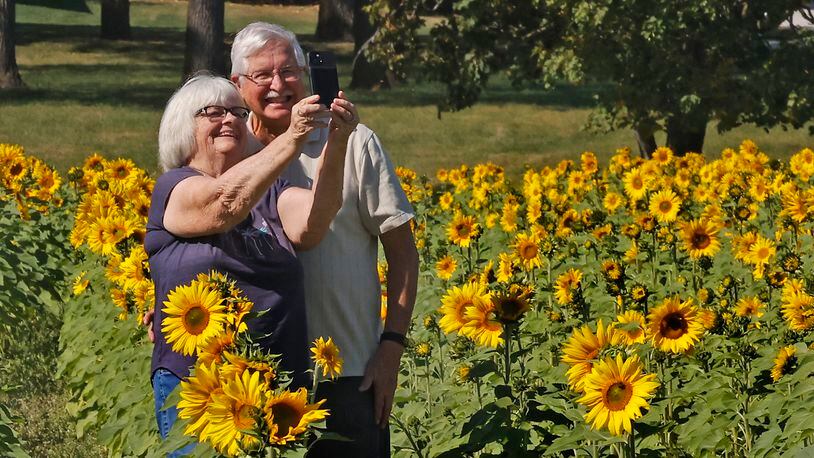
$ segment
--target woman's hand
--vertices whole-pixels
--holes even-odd
[[[304,98],[295,104],[292,108],[289,130],[295,141],[300,141],[305,139],[309,133],[315,129],[328,126],[327,119],[328,110],[323,105],[318,103],[318,96],[313,95]]]
[[[334,99],[331,105],[331,120],[330,124],[331,132],[340,135],[346,139],[356,127],[359,122],[359,116],[355,105],[347,99],[344,91],[339,91],[338,97]]]

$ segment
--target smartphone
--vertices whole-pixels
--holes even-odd
[[[334,98],[338,97],[339,86],[335,55],[329,51],[313,51],[308,53],[308,61],[310,72],[310,81],[313,94],[318,94],[320,97],[319,102],[329,108]]]

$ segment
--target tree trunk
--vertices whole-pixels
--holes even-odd
[[[356,0],[320,0],[317,29],[315,33],[317,40],[324,41],[349,41],[354,39],[354,33],[353,29]]]
[[[226,69],[224,51],[224,0],[189,0],[187,21],[185,61],[184,68],[184,79],[201,70],[206,70],[219,75],[225,75]]]
[[[375,89],[385,89],[391,86],[390,82],[387,76],[386,66],[379,63],[374,63],[369,60],[364,52],[370,39],[375,34],[375,29],[368,15],[363,11],[363,7],[369,4],[369,0],[357,0],[354,6],[353,25],[354,47],[354,56],[352,67],[352,76],[350,84],[350,88]]]
[[[101,0],[101,38],[117,40],[120,39],[130,39],[131,35],[130,22],[130,15],[129,0]]]
[[[0,0],[0,88],[8,88],[23,87],[24,85],[20,76],[16,61],[15,46],[15,0]]]
[[[702,153],[708,119],[707,113],[698,115],[682,117],[676,117],[668,119],[666,124],[667,132],[667,146],[671,148],[676,155],[683,155],[690,152]]]
[[[634,129],[634,134],[641,157],[646,158],[650,158],[657,147],[657,145],[654,134],[654,128],[641,124]]]

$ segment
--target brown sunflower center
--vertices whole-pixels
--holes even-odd
[[[470,231],[469,226],[463,223],[458,223],[455,227],[457,233],[459,237],[464,238],[468,237],[470,233]]]
[[[532,259],[536,257],[538,252],[538,247],[534,244],[525,244],[521,249],[521,254],[524,259],[528,260]]]
[[[22,165],[22,164],[17,163],[12,166],[10,170],[10,175],[12,176],[16,176],[20,175],[23,171],[24,169]]]
[[[642,179],[638,177],[637,177],[632,180],[632,187],[637,190],[643,188],[643,186],[644,184]]]
[[[189,309],[184,316],[184,325],[187,332],[194,335],[199,335],[205,330],[209,322],[209,313],[202,306],[194,306]]]
[[[632,387],[623,381],[619,381],[609,386],[606,392],[605,397],[606,404],[609,410],[614,411],[623,410],[629,402],[632,395]]]
[[[289,404],[281,403],[277,403],[272,406],[273,423],[278,426],[278,436],[282,436],[288,434],[290,430],[298,425],[302,416],[299,410]]]
[[[667,200],[662,200],[659,204],[659,210],[664,213],[671,211],[673,206],[671,201]]]
[[[756,255],[757,259],[761,260],[766,259],[769,257],[769,249],[765,247],[761,247],[757,252]]]
[[[680,312],[675,312],[667,315],[661,320],[660,327],[660,332],[665,338],[672,339],[677,339],[687,333],[688,329],[688,324],[686,318]]]
[[[691,238],[691,242],[693,247],[700,250],[707,248],[711,243],[711,237],[707,234],[703,232],[694,232]]]

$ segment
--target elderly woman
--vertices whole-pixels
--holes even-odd
[[[318,102],[318,96],[308,96],[294,105],[288,129],[256,154],[248,154],[247,109],[235,85],[225,78],[203,75],[191,78],[169,100],[160,124],[159,139],[160,162],[166,172],[158,178],[153,192],[145,243],[156,291],[156,309],[151,331],[155,339],[152,361],[152,375],[157,419],[162,437],[166,436],[177,414],[176,409],[160,410],[167,396],[188,372],[195,359],[174,352],[161,332],[163,315],[160,306],[175,287],[191,282],[198,274],[215,270],[228,275],[254,304],[254,311],[268,311],[247,323],[250,331],[265,350],[281,356],[281,369],[292,372],[295,386],[307,383],[308,358],[302,269],[293,248],[306,249],[318,244],[341,205],[342,179],[348,137],[358,122],[355,106],[342,95],[332,101],[330,111]],[[311,190],[293,187],[278,176],[296,156],[310,131],[327,126],[330,131],[319,173]]]

